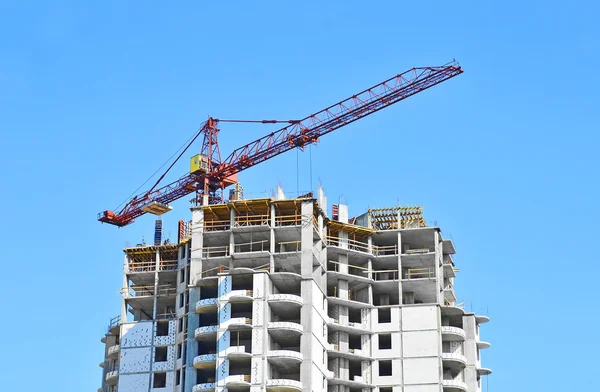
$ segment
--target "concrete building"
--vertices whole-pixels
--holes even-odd
[[[480,339],[480,328],[489,318],[467,312],[456,301],[454,282],[456,271],[452,257],[455,251],[452,241],[442,237],[439,227],[426,226],[419,207],[376,208],[354,218],[349,218],[347,205],[335,205],[328,217],[324,195],[287,199],[279,187],[275,198],[230,201],[224,204],[192,208],[192,221],[180,223],[178,243],[125,248],[122,313],[110,323],[106,337],[101,392],[291,391],[373,392],[481,392],[481,377],[492,372],[481,365],[480,352],[490,344]]]

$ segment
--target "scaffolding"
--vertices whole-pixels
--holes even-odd
[[[389,230],[409,228],[415,228],[426,227],[426,223],[423,216],[422,206],[398,206],[396,207],[389,207],[385,208],[369,209],[368,212],[372,228],[378,230]]]

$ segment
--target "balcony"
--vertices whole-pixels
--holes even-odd
[[[196,303],[196,313],[205,313],[207,312],[216,310],[218,306],[218,302],[217,298],[207,298],[201,300]]]
[[[252,354],[249,347],[244,346],[240,345],[241,346],[231,346],[226,349],[224,355],[229,359],[239,358],[237,359],[245,358],[249,358],[253,355]]]
[[[195,330],[195,339],[198,340],[205,337],[213,335],[216,335],[218,327],[215,325],[211,326],[206,326],[200,327]]]
[[[119,331],[121,317],[120,315],[112,318],[109,322],[107,330],[108,330],[108,334],[112,334],[114,335],[118,333]]]
[[[251,377],[250,375],[230,375],[225,378],[225,385],[227,389],[231,388],[250,387]]]
[[[478,349],[487,349],[491,347],[491,344],[489,342],[485,341],[477,341],[476,344]]]
[[[192,391],[193,392],[214,391],[216,388],[216,383],[204,383],[200,384],[197,384],[193,386]]]
[[[480,376],[488,375],[492,373],[492,370],[488,368],[477,367],[477,371]]]
[[[303,390],[303,386],[301,382],[296,380],[286,379],[273,379],[269,380],[266,380],[266,390],[273,392],[294,392]]]
[[[118,370],[112,370],[114,371],[107,372],[105,377],[105,381],[107,385],[116,385],[118,378]]]
[[[441,328],[442,336],[442,340],[445,341],[464,341],[466,336],[464,330],[460,328],[456,327],[448,326],[442,326]]]
[[[107,353],[107,357],[113,359],[117,357],[120,351],[120,345],[116,344],[108,348]]]
[[[267,358],[270,360],[276,361],[282,363],[282,364],[286,363],[293,362],[301,363],[303,360],[303,356],[300,352],[291,350],[269,350]]]
[[[231,330],[237,330],[241,329],[252,328],[252,319],[247,317],[235,317],[237,318],[232,318],[222,324],[221,326],[225,327]]]
[[[369,329],[366,324],[355,322],[348,322],[342,325],[339,320],[333,318],[329,318],[328,325],[332,330],[337,330],[346,332],[350,333],[361,334],[373,334],[374,332]]]
[[[214,368],[217,356],[216,354],[203,354],[195,357],[193,361],[193,366],[197,369],[201,369]]]
[[[368,303],[354,300],[350,299],[345,299],[337,296],[334,291],[333,295],[327,297],[328,304],[334,304],[346,306],[353,309],[373,308],[373,305]]]
[[[268,297],[268,301],[271,305],[276,303],[281,304],[287,306],[301,307],[303,304],[303,298],[300,296],[292,294],[270,294]]]
[[[443,391],[446,392],[466,392],[468,391],[466,383],[460,380],[442,380]]]
[[[328,385],[343,385],[347,386],[351,388],[372,389],[374,386],[366,382],[363,377],[357,375],[351,376],[350,375],[351,379],[343,379],[334,374],[334,376],[332,379],[328,379]]]
[[[449,263],[444,263],[443,265],[443,269],[444,277],[447,278],[453,278],[456,276],[456,272],[454,268],[454,265]]]
[[[225,300],[229,302],[249,302],[253,301],[253,291],[251,290],[234,290],[230,292],[221,297],[220,299]]]
[[[372,360],[372,357],[367,354],[367,353],[360,349],[349,349],[346,351],[340,350],[339,345],[335,344],[330,344],[327,348],[328,352],[331,357],[340,357],[349,359],[362,360]]]
[[[463,354],[457,353],[442,353],[441,356],[443,362],[453,369],[461,369],[465,367],[466,367],[467,362],[466,358]]]
[[[478,324],[483,324],[489,322],[489,320],[490,320],[488,316],[480,315],[476,315],[475,317]]]
[[[453,285],[451,284],[449,284],[444,287],[443,292],[445,300],[446,300],[450,303],[454,303],[457,299],[455,294]]]
[[[301,324],[293,322],[268,322],[268,330],[274,332],[278,332],[285,333],[290,332],[301,335],[303,332],[303,327]]]

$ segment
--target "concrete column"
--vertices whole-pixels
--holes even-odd
[[[435,245],[433,270],[435,271],[436,289],[437,302],[441,305],[444,305],[444,293],[443,295],[444,281],[442,268],[440,265],[440,261],[442,257],[442,245],[440,241],[440,235],[438,230],[435,230],[434,233],[434,247]]]
[[[157,311],[158,291],[159,277],[158,272],[160,268],[160,252],[157,248],[156,252],[155,261],[154,282],[154,294],[153,298],[154,302],[153,307],[153,320],[157,320]]]
[[[399,304],[403,304],[404,302],[403,298],[402,285],[401,279],[402,275],[402,259],[401,255],[402,251],[402,236],[400,231],[398,231],[397,235],[397,239],[398,261],[397,266],[398,272],[397,276],[398,278],[399,300]]]
[[[201,208],[193,207],[192,212],[191,241],[189,242],[190,250],[190,261],[189,265],[190,271],[190,281],[186,283],[192,286],[195,286],[201,277],[202,267],[202,253],[203,243],[204,221],[204,213]]]
[[[233,231],[230,229],[233,227],[235,220],[236,215],[234,209],[230,209],[230,228],[229,249],[229,254],[232,255],[235,251],[235,244]],[[232,268],[233,266],[231,260],[229,267]]]
[[[200,327],[199,322],[199,315],[194,311],[188,312],[187,342],[185,352],[185,361],[186,365],[185,378],[185,382],[183,386],[183,392],[192,392],[192,388],[196,384],[197,372],[193,365],[193,360],[198,354],[198,344],[195,338],[195,330]],[[190,292],[189,299],[190,304],[196,304],[196,302],[200,300],[200,287],[190,287],[189,294]]]
[[[123,272],[124,270],[123,279],[123,290],[125,290],[122,296],[121,309],[121,314],[120,319],[122,323],[127,321],[127,307],[125,299],[129,294],[129,283],[127,271],[128,271],[128,257],[126,254],[124,257],[124,261]]]

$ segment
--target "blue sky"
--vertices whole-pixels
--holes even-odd
[[[343,196],[355,216],[376,205],[422,204],[427,220],[439,222],[444,236],[454,238],[460,272],[456,282],[458,294],[470,310],[489,313],[491,320],[481,331],[493,347],[482,354],[484,364],[495,372],[489,377],[489,391],[581,391],[595,389],[598,341],[593,334],[600,320],[595,302],[598,259],[594,232],[598,218],[598,122],[600,43],[596,5],[591,2],[429,2],[426,6],[415,2],[265,2],[207,6],[188,1],[169,6],[163,2],[49,2],[3,1],[0,5],[0,142],[1,185],[0,234],[4,244],[0,292],[5,315],[0,332],[5,339],[0,362],[4,391],[31,390],[34,383],[49,391],[74,392],[93,390],[100,386],[101,338],[109,318],[118,314],[123,247],[152,237],[153,215],[123,229],[96,223],[96,213],[115,207],[153,173],[208,117],[254,119],[303,117],[413,66],[440,65],[456,57],[466,71],[463,75],[322,138],[312,150],[312,185],[321,181],[331,204]],[[309,172],[311,154],[290,152],[239,175],[249,196],[268,194],[278,183],[290,192],[309,190],[311,175],[296,176],[297,167]],[[273,130],[271,126],[223,124],[220,139],[223,153]],[[174,204],[175,210],[164,217],[166,234],[176,238],[176,220],[188,216],[187,198]],[[178,176],[187,169],[187,157],[173,171]]]

